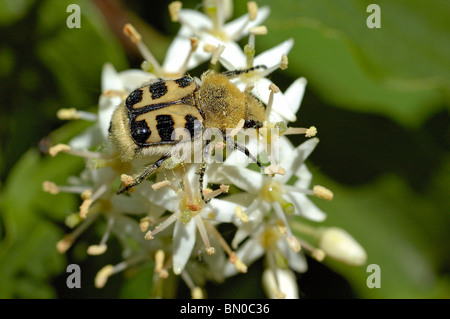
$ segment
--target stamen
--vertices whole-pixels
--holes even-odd
[[[192,191],[190,185],[190,184],[187,173],[183,175],[183,181],[184,189],[187,199],[187,201],[186,206],[194,204],[194,201]]]
[[[213,48],[215,49],[211,52],[213,53],[212,57],[210,61],[211,64],[215,65],[217,62],[220,56],[223,52],[226,46],[221,44],[216,47]],[[206,46],[207,45],[205,45],[204,50]]]
[[[331,191],[324,187],[319,185],[316,185],[313,187],[313,191],[314,195],[320,198],[330,201],[332,200],[334,195],[333,195],[332,191]]]
[[[108,239],[111,232],[112,227],[114,223],[114,219],[110,217],[108,220],[106,229],[100,242],[99,245],[92,245],[88,247],[87,253],[90,255],[100,255],[104,253],[107,249],[107,247],[106,243]]]
[[[179,71],[180,76],[185,74],[186,73],[189,61],[196,50],[198,46],[199,40],[198,42],[198,38],[194,37],[190,37],[190,40],[191,48],[184,62]]]
[[[75,239],[72,234],[66,234],[61,240],[57,242],[56,247],[57,247],[57,251],[62,254],[63,253],[64,253],[71,247],[75,240]]]
[[[238,272],[243,273],[247,273],[248,268],[246,264],[245,264],[239,259],[237,259],[234,264],[235,267]]]
[[[108,278],[114,274],[114,266],[110,265],[106,265],[98,272],[95,278],[95,287],[98,288],[102,288],[106,285]]]
[[[243,119],[241,119],[236,126],[236,127],[231,130],[227,135],[231,138],[238,134],[241,129],[243,129],[243,128],[245,124],[245,120]]]
[[[93,152],[85,150],[73,150],[69,145],[60,143],[49,148],[49,154],[53,157],[57,155],[58,153],[63,152],[71,155],[80,157],[88,159],[95,158],[102,158],[105,156],[102,154],[97,152]]]
[[[60,192],[60,188],[54,183],[49,181],[44,181],[42,185],[43,191],[47,192],[51,194],[58,194]]]
[[[220,245],[229,256],[229,262],[235,266],[236,270],[241,273],[246,273],[247,271],[247,266],[238,258],[236,253],[232,250],[223,237],[215,227],[210,224],[206,222],[205,221],[205,225],[208,229],[209,233],[211,233],[218,241]]]
[[[281,220],[286,228],[287,239],[290,247],[296,252],[300,250],[300,245],[298,241],[291,231],[290,227],[284,212],[283,211],[279,203],[275,202],[273,205],[274,210],[276,214]]]
[[[211,246],[206,229],[202,217],[198,214],[194,216],[195,223],[196,221],[197,229],[198,229],[203,242],[206,248],[206,252],[210,255],[214,254],[215,250],[214,247]]]
[[[149,227],[152,223],[151,218],[147,216],[148,217],[141,218],[139,224],[140,228],[142,232],[147,231]]]
[[[219,46],[216,46],[212,44],[208,44],[208,43],[203,46],[203,50],[208,53],[213,53],[217,50]]]
[[[178,22],[179,20],[179,14],[178,16],[179,11],[182,7],[182,5],[181,1],[175,1],[171,3],[168,5],[170,17],[172,22]]]
[[[78,237],[90,226],[99,214],[90,214],[88,218],[87,218],[71,233],[64,236],[61,240],[57,242],[56,247],[58,252],[62,254],[66,252],[71,246]]]
[[[301,250],[301,246],[299,242],[295,236],[292,235],[287,237],[287,241],[289,245],[294,252],[299,252]]]
[[[116,266],[108,265],[104,266],[97,274],[95,278],[95,286],[98,288],[103,288],[105,285],[109,277],[122,271],[129,267],[142,261],[148,258],[148,254],[144,253],[134,257],[119,263],[120,264],[114,265]]]
[[[326,255],[326,253],[321,249],[313,249],[315,250],[311,251],[311,256],[318,261],[321,262],[323,261]]]
[[[107,249],[107,245],[103,244],[104,245],[90,245],[87,250],[87,254],[92,255],[100,255],[104,253]]]
[[[250,21],[254,21],[256,19],[258,12],[258,7],[256,2],[254,1],[250,1],[247,3],[248,17],[248,18],[244,23],[230,38],[231,41],[235,41],[237,40],[239,36],[248,25]]]
[[[60,186],[55,184],[55,183],[48,181],[44,181],[42,185],[43,189],[43,191],[47,192],[51,194],[57,194],[61,192],[68,193],[80,194],[87,190],[87,187],[81,186]]]
[[[272,175],[272,176],[276,174],[280,175],[284,175],[286,174],[286,170],[285,169],[281,167],[276,165],[277,164],[271,164],[264,169],[264,173],[269,174],[267,175]]]
[[[145,236],[145,239],[148,240],[152,240],[156,234],[163,230],[169,226],[178,219],[178,218],[181,214],[181,211],[177,211],[177,212],[168,217],[167,219],[157,226],[155,228],[153,231],[148,231]]]
[[[250,34],[257,35],[266,35],[268,32],[267,27],[263,25],[255,27],[249,29]],[[254,43],[253,44],[254,46]]]
[[[309,127],[311,128],[300,128],[288,127],[286,131],[281,134],[285,135],[304,134],[305,134],[306,137],[314,137],[317,133],[317,129],[313,126]]]
[[[220,188],[213,191],[209,190],[204,190],[204,199],[207,201],[219,195],[224,193],[228,193],[229,187],[228,185],[222,185],[224,184],[220,185]]]
[[[89,199],[85,199],[82,203],[79,208],[79,214],[82,219],[86,218],[89,209],[93,202],[93,200]]]
[[[49,152],[50,156],[54,157],[55,156],[59,153],[62,152],[67,152],[71,150],[70,146],[69,146],[66,144],[58,144],[51,147],[50,146]]]
[[[203,297],[203,293],[201,288],[195,285],[193,281],[185,269],[181,272],[181,276],[184,281],[190,290],[191,291],[191,295],[193,299],[202,299]]]
[[[268,102],[266,107],[265,114],[265,118],[268,120],[272,111],[274,97],[274,93],[275,94],[280,92],[280,89],[273,83],[269,85],[269,87],[270,93]]]
[[[250,1],[247,3],[247,7],[249,16],[249,21],[252,21],[256,19],[258,12],[258,6],[256,2],[254,1]]]
[[[89,112],[84,111],[80,111],[74,108],[63,108],[57,111],[57,118],[61,120],[76,120],[81,119],[91,121],[97,121],[98,117],[96,114]]]
[[[280,69],[283,70],[287,69],[288,65],[288,58],[286,54],[283,54],[281,60]]]
[[[247,92],[248,93],[252,91],[255,86],[255,83],[253,82],[251,82],[247,84],[245,90],[244,88],[244,92]]]
[[[164,269],[164,264],[165,254],[163,250],[159,249],[155,254],[155,272],[159,274],[161,278],[165,279],[166,278],[168,277],[168,273],[166,269]]]
[[[137,47],[144,59],[151,63],[154,67],[157,74],[163,74],[162,69],[162,68],[145,44],[142,41],[142,37],[132,25],[128,23],[124,26],[123,30],[124,34],[128,36],[131,40],[132,42],[136,44]]]
[[[151,185],[152,189],[156,191],[164,187],[172,185],[170,184],[172,183],[168,180],[164,180],[164,181],[159,182]]]
[[[247,223],[248,221],[248,217],[240,206],[236,206],[235,211],[235,213],[236,217],[244,223]]]
[[[199,287],[195,287],[191,292],[192,299],[203,299],[204,297],[204,295],[202,289]]]

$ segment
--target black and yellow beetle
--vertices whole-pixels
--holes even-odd
[[[195,138],[194,133],[209,128],[218,129],[222,134],[225,141],[244,153],[253,160],[262,168],[261,164],[255,159],[245,147],[239,144],[233,138],[227,138],[226,130],[235,128],[242,119],[245,121],[244,128],[262,128],[264,120],[264,105],[249,93],[240,91],[229,79],[265,66],[257,66],[249,69],[232,71],[220,73],[210,70],[203,73],[200,80],[187,76],[170,80],[159,79],[146,84],[132,91],[113,113],[110,128],[110,140],[118,152],[123,162],[129,162],[135,158],[148,158],[156,156],[161,156],[158,160],[146,167],[143,171],[133,178],[133,182],[120,189],[117,193],[123,193],[138,185],[157,170],[171,155],[171,151],[174,145],[180,142],[173,133],[178,128],[186,129],[190,133],[191,139]],[[202,165],[200,173],[200,179],[201,185],[206,166]]]

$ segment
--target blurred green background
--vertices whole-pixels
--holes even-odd
[[[310,271],[297,275],[302,298],[450,298],[450,163],[449,159],[450,29],[450,2],[443,0],[419,1],[309,0],[258,1],[259,6],[271,5],[271,14],[264,24],[268,27],[269,35],[257,37],[257,52],[261,52],[289,38],[295,38],[295,45],[289,55],[289,69],[272,73],[271,79],[284,91],[297,77],[306,76],[308,84],[296,125],[317,127],[320,143],[307,162],[314,175],[313,183],[323,185],[333,190],[335,197],[331,202],[315,201],[328,215],[326,224],[345,228],[368,250],[368,264],[378,264],[381,270],[381,288],[368,288],[366,266],[352,267],[326,260],[321,264],[310,259]],[[73,107],[84,110],[95,110],[100,92],[101,68],[105,62],[111,62],[117,70],[140,67],[141,57],[121,32],[124,23],[132,22],[142,34],[144,40],[160,62],[180,25],[170,22],[167,9],[168,1],[0,0],[0,95],[2,99],[0,121],[0,298],[147,298],[150,290],[153,265],[144,264],[112,277],[103,289],[95,289],[93,283],[96,272],[106,264],[115,264],[121,261],[121,246],[111,237],[107,253],[101,256],[86,256],[86,246],[98,243],[104,226],[101,222],[90,228],[64,256],[56,253],[55,244],[69,230],[63,225],[66,214],[77,210],[79,198],[65,194],[54,196],[44,193],[40,185],[45,179],[64,185],[68,176],[78,174],[84,165],[80,159],[64,155],[51,158],[40,153],[47,136],[52,143],[66,142],[89,124],[81,122],[64,123],[56,118],[57,109]],[[210,298],[264,298],[261,283],[262,262],[256,262],[247,274],[232,278],[218,289],[216,284],[208,284]],[[78,263],[82,270],[82,289],[67,289],[66,284],[66,265]],[[381,7],[381,29],[371,29],[366,26],[367,7],[372,2]],[[73,2],[81,7],[81,28],[70,29],[66,26],[67,6]],[[246,12],[246,1],[235,1],[235,18]],[[181,283],[177,297],[188,297],[189,290]],[[197,1],[183,1],[184,7],[201,9]],[[198,76],[206,65],[190,72]]]

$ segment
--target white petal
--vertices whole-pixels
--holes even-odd
[[[294,43],[293,39],[289,39],[274,47],[263,52],[257,55],[254,59],[254,65],[264,65],[270,68],[279,64],[281,60],[283,54],[287,55],[292,48]]]
[[[165,72],[170,73],[178,73],[182,68],[189,53],[191,49],[191,42],[189,38],[193,35],[192,34],[186,35],[179,34],[181,33],[190,32],[186,26],[182,26],[179,33],[172,42],[166,54],[164,62],[162,66]],[[187,69],[190,70],[196,67],[202,63],[210,59],[211,55],[203,50],[203,46],[205,45],[205,41],[200,37],[197,50],[194,53],[190,58],[188,62]]]
[[[307,82],[307,80],[306,79],[302,77],[294,81],[284,93],[285,98],[288,100],[288,103],[292,112],[292,113],[297,114],[298,111],[300,107],[304,94]]]
[[[296,175],[299,179],[294,183],[294,187],[296,188],[303,189],[308,189],[310,184],[312,180],[312,174],[309,170],[306,165],[303,165],[297,170]]]
[[[312,152],[320,140],[317,138],[312,138],[304,142],[291,152],[291,154],[282,159],[279,165],[284,168],[287,172],[291,172],[291,174],[296,174],[298,177],[298,172],[300,168],[304,163],[306,159]]]
[[[179,210],[179,199],[176,193],[172,189],[168,188],[161,188],[156,191],[152,189],[150,182],[145,181],[136,187],[136,191],[140,193],[143,196],[147,198],[149,202],[162,207],[169,211],[173,212],[173,213]]]
[[[118,74],[112,64],[108,63],[105,63],[102,69],[101,82],[102,93],[103,92],[107,90],[120,90],[123,88],[122,83]]]
[[[312,201],[308,199],[306,195],[302,193],[290,191],[290,192],[284,194],[287,200],[292,203],[295,207],[295,214],[297,214],[307,218],[313,221],[322,221],[326,219],[326,214],[315,205]]]
[[[213,182],[225,184],[232,184],[252,194],[258,193],[264,183],[264,176],[260,172],[252,171],[252,170],[236,166],[223,165],[215,171],[211,177],[211,181]]]
[[[175,224],[174,232],[173,245],[173,270],[176,275],[179,275],[183,270],[186,264],[189,259],[196,240],[196,226],[194,220],[192,220],[188,223],[184,224],[177,220]]]
[[[266,269],[263,274],[263,285],[265,289],[267,296],[271,299],[279,299],[280,297],[277,293],[277,288],[283,294],[285,299],[298,299],[299,297],[298,287],[294,273],[288,269],[284,269],[276,268],[275,272],[276,274],[277,280],[275,280],[274,272],[270,269]],[[278,286],[276,285],[278,281]]]
[[[234,42],[229,41],[225,43],[224,42],[225,48],[219,58],[219,62],[228,70],[235,70],[239,69],[246,68],[246,57],[240,46]]]
[[[238,257],[246,266],[250,266],[254,261],[260,258],[264,254],[264,250],[257,240],[249,239],[241,246],[237,252]],[[236,268],[232,264],[228,263],[225,267],[225,276],[228,277],[236,274],[237,272]]]
[[[226,200],[217,199],[213,198],[209,203],[208,208],[214,216],[213,220],[220,222],[228,222],[226,223],[234,222],[238,219],[235,214],[236,207],[239,205]],[[206,212],[205,216],[202,216],[206,219],[209,219],[209,214],[211,213]]]
[[[283,255],[286,259],[290,268],[291,269],[297,272],[301,273],[306,272],[308,268],[306,259],[304,255],[300,252],[296,252],[292,250],[292,249],[284,238],[277,241],[277,247],[279,248]]]
[[[97,145],[103,141],[102,134],[100,130],[98,125],[94,125],[88,128],[80,134],[71,139],[69,143],[68,144],[71,148],[80,150],[81,149],[88,149],[93,146]]]
[[[128,92],[132,91],[138,87],[140,87],[145,83],[149,82],[151,80],[157,78],[152,74],[139,69],[129,69],[131,70],[126,70],[119,73],[120,78],[123,84],[123,88]]]
[[[101,135],[106,140],[109,136],[109,129],[112,115],[116,108],[122,103],[122,99],[119,97],[108,97],[101,95],[99,100],[98,119],[98,125],[100,129]]]
[[[272,113],[275,112],[282,117],[286,121],[292,122],[296,120],[295,114],[291,111],[288,100],[284,96],[283,92],[279,92],[274,94],[273,99],[272,109]],[[259,98],[266,106],[269,100],[270,92],[269,87],[273,82],[266,78],[261,78],[255,83],[255,87],[251,92],[258,98]],[[270,119],[272,122],[273,120],[271,117]]]
[[[208,30],[212,29],[213,25],[212,21],[211,20],[207,15],[195,10],[189,9],[181,9],[178,13],[180,20],[181,21],[185,21],[190,24],[188,25],[195,26],[196,30]]]
[[[249,22],[247,26],[243,30],[242,27],[248,19],[248,13],[232,21],[227,23],[223,28],[228,37],[234,36],[238,31],[242,30],[239,35],[236,39],[229,39],[236,41],[245,36],[249,34],[249,29],[259,25],[267,18],[270,13],[270,8],[267,6],[263,6],[265,7],[258,8],[258,13],[255,19]]]

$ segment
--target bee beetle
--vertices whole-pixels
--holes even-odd
[[[118,190],[118,194],[125,192],[138,185],[156,171],[171,155],[171,149],[181,141],[173,137],[174,130],[178,128],[187,129],[194,140],[194,131],[210,128],[218,129],[226,142],[233,146],[233,148],[243,152],[263,169],[262,164],[254,158],[247,149],[226,135],[226,129],[234,129],[243,118],[245,122],[244,128],[253,128],[258,129],[263,126],[265,109],[262,103],[249,93],[241,91],[229,80],[240,75],[266,66],[262,65],[243,70],[230,71],[219,73],[209,70],[202,74],[200,81],[187,75],[177,79],[170,80],[158,79],[132,91],[124,101],[117,107],[112,116],[109,136],[113,145],[119,153],[122,162],[129,162],[135,158],[149,158],[155,156],[162,156],[157,160],[148,166],[134,178],[132,183]],[[204,201],[202,189],[203,177],[207,165],[203,162],[199,175],[201,195]]]

